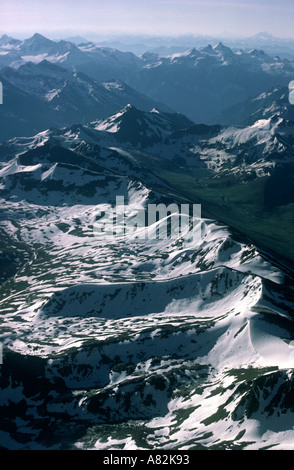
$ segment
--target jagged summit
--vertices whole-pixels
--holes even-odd
[[[187,55],[187,57],[199,57],[201,54],[199,50],[195,48],[193,48],[186,53]]]
[[[151,109],[149,112],[143,111],[130,104],[128,104],[118,113],[104,120],[99,121],[93,124],[96,130],[103,131],[114,134],[117,139],[124,141],[128,141],[135,145],[145,146],[160,142],[172,132],[193,127],[195,124],[183,115],[176,113],[167,113],[161,112],[156,108]]]
[[[14,39],[6,34],[3,34],[0,38],[0,45],[4,45],[10,43],[11,39],[12,40]]]
[[[59,72],[64,72],[65,70],[63,67],[58,64],[54,63],[51,62],[46,59],[43,59],[42,61],[38,63],[38,67],[43,70]]]
[[[233,55],[234,54],[231,48],[226,46],[221,42],[219,42],[218,45],[214,46],[213,49],[215,51],[225,54],[229,55]]]
[[[16,68],[28,61],[38,63],[43,59],[61,66],[71,72],[83,73],[101,83],[111,79],[120,80],[134,89],[158,102],[163,102],[168,107],[186,115],[195,122],[209,124],[215,115],[229,106],[236,104],[274,85],[284,85],[294,77],[294,62],[285,59],[282,54],[281,59],[276,58],[276,48],[269,43],[263,53],[259,50],[266,46],[264,42],[240,40],[239,44],[230,41],[231,49],[226,42],[219,42],[212,38],[205,38],[209,45],[201,48],[197,40],[184,50],[176,49],[175,53],[167,54],[168,50],[163,53],[146,52],[139,56],[127,51],[123,51],[88,42],[77,45],[67,40],[53,41],[36,32],[32,37],[16,45],[0,46],[0,69],[6,66]],[[4,43],[8,38],[3,36]],[[211,67],[215,68],[211,74]]]
[[[215,52],[211,44],[208,44],[207,46],[201,49],[201,52],[209,54],[213,54]]]
[[[1,38],[0,39],[0,46],[17,46],[22,43],[22,41],[14,38],[10,36],[6,35],[8,34],[3,34]]]

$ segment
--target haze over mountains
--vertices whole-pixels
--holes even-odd
[[[4,89],[4,102],[0,117],[2,139],[10,138],[16,135],[30,135],[52,126],[64,126],[73,123],[86,123],[98,117],[106,117],[111,113],[117,112],[130,102],[144,110],[148,110],[154,107],[164,110],[170,110],[169,107],[147,97],[136,91],[119,80],[108,81],[99,83],[81,72],[72,72],[43,59],[39,64],[28,62],[16,69],[7,66],[0,70],[0,76]]]
[[[105,36],[92,33],[81,35],[70,36],[65,39],[77,45],[86,42],[91,41],[102,46],[110,47],[124,51],[129,51],[134,53],[140,55],[147,51],[154,52],[163,55],[168,55],[180,52],[184,52],[194,47],[199,48],[205,47],[208,44],[218,44],[220,41],[224,43],[235,51],[242,49],[248,51],[255,48],[260,49],[272,56],[280,56],[290,60],[294,58],[294,42],[293,38],[282,38],[276,37],[265,31],[256,34],[250,37],[231,37],[225,34],[218,36],[184,34],[176,36],[168,36],[134,35],[121,34],[116,37],[106,39]]]
[[[163,104],[170,109],[184,114],[197,123],[211,123],[216,115],[233,105],[255,96],[274,86],[287,86],[293,76],[294,70],[293,62],[279,57],[272,57],[259,50],[233,52],[230,48],[221,43],[213,47],[209,46],[167,56],[149,53],[138,56],[132,53],[97,46],[93,43],[89,43],[77,45],[63,40],[55,42],[35,33],[33,37],[20,42],[7,37],[2,37],[0,49],[0,67],[9,66],[26,74],[26,81],[31,80],[29,91],[23,79],[9,78],[9,71],[4,72],[4,79],[26,91],[32,92],[33,75],[38,71],[32,67],[30,72],[27,66],[24,70],[20,67],[28,62],[38,64],[44,60],[62,67],[72,74],[82,73],[99,83],[103,81],[120,80],[155,102]],[[63,89],[63,84],[71,79],[60,69],[50,70],[48,66],[47,72],[49,77],[59,76],[59,80],[46,93],[47,100],[57,94],[56,102]],[[33,93],[40,94],[44,102],[44,92],[37,85]],[[45,74],[44,62],[41,75]],[[130,101],[131,104],[137,105],[140,103]],[[91,109],[91,102],[86,106]],[[85,123],[83,114],[81,120]]]
[[[287,59],[269,56],[260,49],[236,52],[223,43],[163,56],[148,51],[141,56],[89,43],[76,45],[68,41],[52,41],[38,34],[22,42],[5,36],[0,39],[0,78],[4,88],[4,103],[0,107],[0,307],[0,340],[3,352],[0,380],[1,448],[8,449],[92,449],[96,450],[173,449],[293,449],[294,289],[293,285],[294,131],[293,107],[289,101],[289,81],[293,79],[294,63]],[[202,215],[186,234],[178,233],[176,237],[136,237],[131,230],[121,237],[101,221],[118,222],[118,214],[114,212],[117,196],[124,197],[124,223],[135,228],[138,208],[145,210],[151,205],[201,205]],[[172,223],[173,212],[159,213],[157,219],[144,227],[144,233],[156,235],[165,221]],[[199,229],[201,237],[192,245],[193,236]]]

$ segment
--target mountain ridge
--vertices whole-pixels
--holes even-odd
[[[0,118],[1,126],[0,137],[2,141],[17,135],[29,136],[53,126],[66,126],[77,122],[86,123],[92,120],[108,116],[109,112],[119,111],[121,107],[129,103],[133,103],[147,110],[157,107],[163,110],[169,110],[170,108],[141,94],[122,82],[117,80],[100,83],[82,73],[71,72],[58,65],[43,60],[38,64],[29,61],[16,70],[7,66],[0,70],[0,76],[4,89],[4,102],[0,109]]]
[[[9,49],[1,45],[3,53],[0,57],[0,67],[7,65],[18,68],[28,61],[40,62],[45,59],[54,63],[61,65],[70,71],[82,72],[100,82],[118,79],[152,99],[163,103],[176,111],[186,115],[195,122],[209,124],[214,117],[216,113],[259,93],[272,86],[287,86],[294,73],[294,65],[293,61],[271,56],[262,51],[253,48],[247,51],[242,50],[234,51],[222,42],[213,47],[211,45],[197,49],[193,48],[185,52],[181,52],[166,56],[151,53],[138,56],[132,53],[95,45],[91,43],[78,45],[63,40],[50,43],[44,50],[44,39],[34,35],[33,43],[39,45],[39,50],[35,50],[35,54],[26,55],[24,43],[30,44],[31,38],[18,45]]]
[[[294,202],[291,191],[292,177],[294,169],[292,148],[294,127],[293,122],[282,117],[284,109],[281,105],[281,115],[276,113],[267,119],[259,119],[246,127],[229,127],[196,125],[180,113],[171,114],[163,113],[155,109],[150,112],[138,110],[134,106],[128,105],[119,112],[104,120],[95,120],[88,124],[72,126],[68,128],[51,130],[41,133],[40,138],[46,142],[51,135],[65,148],[87,152],[88,157],[97,153],[109,170],[142,175],[145,182],[156,177],[175,191],[190,200],[196,199],[202,204],[207,216],[218,219],[247,236],[251,236],[258,243],[293,261],[290,240],[291,217],[287,222],[288,215]],[[277,232],[281,233],[274,249],[271,240]],[[37,136],[27,145],[34,146],[39,137]],[[279,229],[275,224],[280,218]],[[17,140],[12,144],[16,149]],[[269,95],[269,99],[274,99],[274,95]],[[280,186],[283,180],[282,190]]]

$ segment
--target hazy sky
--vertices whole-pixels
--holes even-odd
[[[175,35],[187,33],[199,34],[218,35],[225,33],[236,36],[250,36],[262,31],[266,31],[278,37],[293,37],[294,13],[294,0],[237,0],[233,1],[211,0],[63,0],[0,0],[0,33],[18,33],[19,37],[36,32],[53,36],[62,31],[83,34],[90,32],[113,35],[119,33],[141,33],[155,35]]]

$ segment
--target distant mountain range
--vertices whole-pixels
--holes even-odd
[[[135,78],[130,83],[139,90],[156,100],[160,96],[162,101],[169,104],[173,109],[185,114],[195,122],[210,123],[217,113],[248,98],[256,95],[273,86],[287,86],[293,75],[294,63],[278,58],[272,58],[262,51],[256,50],[236,53],[221,43],[216,46],[208,46],[200,50],[196,49],[166,57],[148,57],[146,64]]]
[[[215,116],[232,106],[276,86],[287,86],[294,74],[294,63],[288,60],[269,56],[261,50],[241,51],[235,52],[221,42],[215,47],[209,46],[167,56],[151,53],[146,53],[139,57],[132,53],[99,46],[89,43],[77,45],[63,40],[55,42],[37,34],[32,37],[21,42],[8,37],[2,37],[0,43],[0,72],[2,76],[5,66],[16,69],[27,77],[36,73],[31,65],[31,73],[28,66],[22,70],[22,66],[30,62],[38,64],[45,60],[68,71],[72,74],[84,74],[84,83],[76,78],[76,85],[79,80],[81,91],[86,88],[85,81],[92,79],[97,83],[105,81],[120,80],[144,95],[156,105],[161,102],[168,108],[186,115],[196,123],[207,123],[215,122]],[[20,87],[20,80],[14,79],[4,70],[4,78],[16,86]],[[65,79],[64,70],[56,68],[54,74],[59,77],[59,85]],[[53,93],[56,93],[56,102],[62,94],[56,85],[52,86],[51,97],[54,103]],[[39,92],[44,95],[44,90],[34,89],[35,96]],[[132,104],[142,107],[140,103],[129,100]],[[44,76],[45,70],[43,63],[42,73]],[[74,116],[74,106],[71,107]],[[91,103],[87,104],[91,109]]]
[[[4,90],[4,102],[0,109],[0,139],[5,140],[14,136],[31,135],[53,126],[65,126],[75,123],[86,123],[97,118],[107,117],[110,113],[114,113],[130,103],[144,110],[150,110],[156,107],[161,110],[171,111],[169,107],[147,97],[120,81],[115,79],[111,81],[99,83],[81,72],[72,72],[56,64],[43,60],[38,63],[28,62],[16,69],[6,66],[0,70],[0,77]]]
[[[242,49],[248,51],[254,48],[262,50],[273,57],[278,55],[283,58],[286,58],[290,60],[294,59],[294,38],[278,38],[267,32],[261,32],[249,37],[243,37],[235,38],[224,36],[192,35],[180,35],[175,37],[171,36],[167,37],[163,36],[147,36],[121,35],[115,38],[106,40],[101,36],[91,33],[84,35],[88,38],[77,36],[66,39],[77,44],[90,40],[102,46],[114,48],[135,53],[136,55],[140,55],[147,51],[154,52],[163,55],[168,55],[176,53],[183,52],[192,48],[200,48],[204,47],[208,44],[216,45],[220,42],[223,42],[235,51]]]

